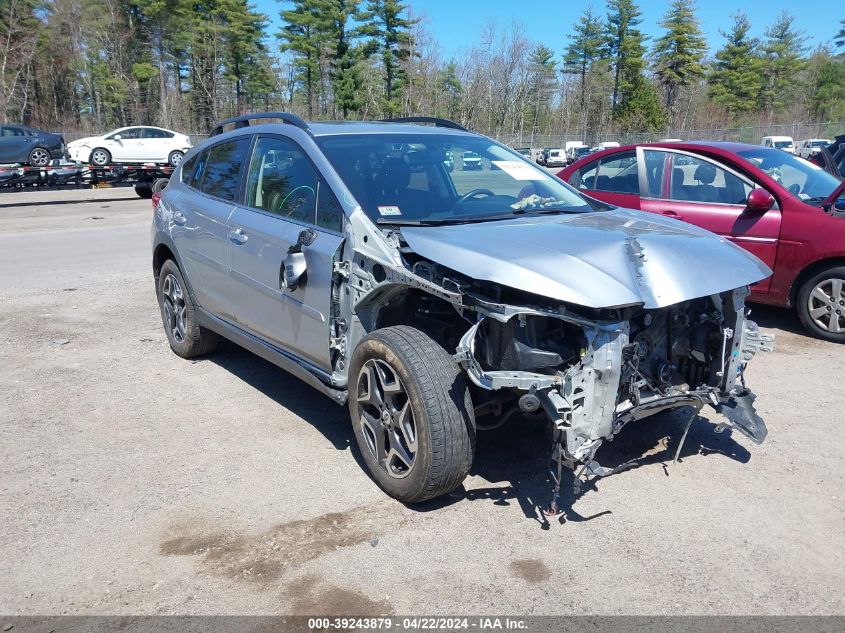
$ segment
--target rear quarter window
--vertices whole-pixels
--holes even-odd
[[[250,143],[250,137],[243,137],[218,144],[207,150],[208,156],[199,189],[206,194],[229,201],[235,201],[239,186],[241,169],[246,158]]]

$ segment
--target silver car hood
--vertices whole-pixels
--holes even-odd
[[[526,217],[511,220],[433,227],[402,227],[401,232],[408,245],[419,255],[470,277],[495,283],[565,302],[592,308],[602,308],[641,304],[648,308],[657,308],[751,284],[770,276],[772,271],[756,257],[719,236],[694,226],[643,212],[624,209],[592,213]]]

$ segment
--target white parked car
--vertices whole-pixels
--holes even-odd
[[[792,154],[796,154],[793,138],[788,136],[764,136],[761,141],[761,145],[768,147],[779,149]]]
[[[178,165],[192,144],[188,136],[166,129],[149,126],[133,126],[114,130],[101,136],[86,137],[67,144],[67,150],[72,160],[100,166],[115,163],[159,163],[174,166]]]
[[[559,166],[562,167],[566,166],[566,153],[564,148],[555,148],[554,149],[550,149],[546,155],[545,162],[545,167],[555,167]]]
[[[820,148],[830,145],[832,141],[828,139],[816,138],[811,139],[806,139],[798,142],[796,150],[797,154],[803,158],[807,159],[819,151]]]

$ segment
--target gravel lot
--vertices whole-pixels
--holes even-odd
[[[845,449],[842,400],[845,348],[805,337],[790,313],[755,308],[761,326],[776,333],[776,352],[757,357],[747,373],[771,435],[759,448],[737,434],[717,434],[703,416],[694,423],[679,464],[670,463],[685,416],[670,414],[632,425],[597,455],[602,464],[614,465],[644,454],[642,466],[599,481],[569,503],[565,518],[543,525],[535,506],[548,502],[547,445],[543,426],[524,420],[480,437],[475,467],[462,492],[444,500],[409,509],[383,495],[360,468],[345,410],[273,366],[232,345],[194,363],[171,354],[159,321],[149,262],[150,201],[137,199],[131,189],[0,194],[0,563],[0,614],[516,613],[533,614],[845,614]]]

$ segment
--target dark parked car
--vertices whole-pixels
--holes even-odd
[[[808,159],[835,176],[845,178],[845,135],[838,135],[830,145],[821,148]]]
[[[557,175],[594,198],[616,205],[641,210],[689,222],[720,235],[756,255],[775,272],[773,276],[754,285],[750,301],[795,308],[804,326],[815,336],[845,344],[845,202],[841,180],[808,161],[778,149],[737,143],[677,142],[613,148],[572,164]]]
[[[0,130],[0,164],[21,164],[39,167],[47,166],[52,159],[62,158],[65,154],[65,144],[62,136],[21,125],[1,125]]]

